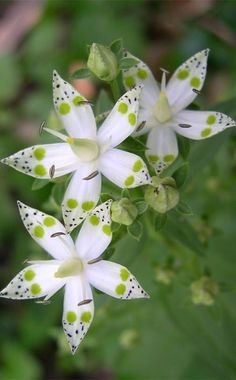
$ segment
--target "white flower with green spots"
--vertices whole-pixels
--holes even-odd
[[[140,61],[137,65],[127,70],[123,70],[123,79],[126,90],[138,84],[144,85],[140,99],[139,125],[145,121],[145,126],[134,134],[137,136],[148,132],[146,155],[150,163],[156,170],[158,174],[175,160],[178,155],[178,149],[176,133],[195,140],[208,138],[228,128],[236,125],[234,120],[222,113],[211,111],[198,111],[184,110],[191,103],[192,103],[203,86],[207,68],[207,61],[209,50],[207,49],[196,54],[190,58],[176,70],[166,86],[166,73],[164,70],[160,89],[152,73],[145,63],[133,56],[129,53],[125,53],[126,57],[132,57]]]
[[[62,139],[64,143],[37,145],[18,152],[1,161],[19,171],[34,177],[44,179],[61,176],[69,173],[75,172],[69,184],[62,203],[63,215],[67,230],[70,231],[78,225],[97,204],[101,190],[101,174],[121,188],[131,188],[150,183],[150,177],[144,161],[137,155],[114,148],[132,134],[136,127],[139,107],[139,98],[142,86],[140,85],[129,91],[120,98],[107,118],[97,131],[95,119],[90,104],[70,84],[66,82],[54,71],[53,76],[53,89],[55,109],[65,128],[67,135],[45,128],[49,132]]]
[[[63,327],[73,354],[74,353],[87,332],[94,316],[94,304],[91,286],[113,297],[120,299],[149,298],[148,294],[144,291],[135,278],[128,269],[118,264],[101,259],[101,256],[112,240],[110,211],[111,201],[107,201],[94,209],[86,219],[74,244],[71,236],[67,234],[63,225],[55,218],[18,202],[21,217],[26,228],[34,240],[52,256],[54,260],[34,261],[29,261],[29,265],[18,274],[0,294],[1,297],[20,300],[27,299],[32,299],[44,297],[43,303],[49,300],[60,288],[65,287],[63,318],[62,319]]]

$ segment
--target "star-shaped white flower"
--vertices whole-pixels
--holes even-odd
[[[112,240],[110,211],[111,201],[107,201],[93,210],[84,222],[75,243],[67,233],[63,225],[55,218],[18,202],[21,217],[26,228],[34,240],[52,256],[54,260],[30,261],[28,266],[19,273],[0,294],[1,297],[20,300],[27,299],[32,299],[44,297],[44,303],[57,292],[60,288],[65,287],[64,306],[62,322],[64,331],[66,335],[73,354],[74,353],[87,332],[94,316],[94,304],[91,286],[113,297],[120,299],[149,298],[148,294],[144,291],[135,278],[128,269],[118,264],[99,259]]]
[[[64,143],[37,145],[18,152],[1,161],[21,172],[37,178],[46,179],[58,177],[73,172],[75,172],[67,188],[62,205],[64,219],[68,232],[76,227],[97,204],[101,190],[101,173],[111,181],[121,188],[131,188],[150,183],[150,177],[144,161],[137,155],[115,148],[119,144],[135,131],[137,124],[139,105],[139,98],[142,86],[140,85],[124,94],[118,101],[107,118],[97,131],[94,115],[90,105],[85,98],[74,89],[70,84],[66,82],[54,71],[53,76],[53,83],[54,103],[56,111],[63,124],[68,135],[66,136],[56,131],[44,129],[65,141]]]
[[[140,62],[135,66],[127,70],[123,70],[123,79],[126,89],[131,88],[139,83],[144,85],[140,99],[140,103],[139,124],[145,121],[145,127],[135,134],[137,136],[148,132],[147,145],[148,149],[146,154],[149,161],[159,174],[178,157],[178,149],[176,133],[195,140],[208,138],[228,128],[236,125],[235,121],[226,115],[219,112],[209,111],[199,111],[185,110],[186,107],[192,103],[203,86],[207,68],[207,61],[209,50],[207,49],[196,54],[190,58],[176,70],[166,86],[166,73],[164,70],[160,89],[152,73],[145,63],[128,53],[126,53],[126,57],[131,57],[136,59]]]

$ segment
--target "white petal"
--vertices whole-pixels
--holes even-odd
[[[72,238],[66,232],[65,228],[57,219],[38,210],[32,208],[18,201],[18,205],[20,214],[23,222],[26,228],[34,240],[52,256],[56,259],[67,259],[74,250],[74,244]],[[62,234],[53,238],[52,235],[58,233],[59,232]]]
[[[96,207],[87,217],[83,224],[76,241],[76,249],[80,257],[85,261],[93,260],[98,257],[103,253],[110,243],[112,238],[111,227],[111,220],[110,213],[111,201],[109,200]]]
[[[90,138],[94,139],[96,136],[96,124],[92,109],[90,105],[82,102],[87,102],[87,100],[68,83],[61,78],[54,69],[53,76],[53,91],[54,103],[56,111],[59,117],[62,121],[68,134],[73,137],[82,138]]]
[[[152,108],[155,104],[160,92],[156,81],[151,71],[147,65],[142,61],[128,52],[126,52],[125,55],[126,58],[134,58],[140,62],[131,68],[127,70],[122,70],[123,76],[123,82],[126,89],[130,89],[136,85],[140,84],[144,85],[141,95],[140,103],[142,107],[146,108]]]
[[[115,263],[102,260],[87,267],[86,271],[88,279],[91,285],[101,291],[113,297],[117,298],[126,299],[145,298],[149,298],[148,294],[144,291],[134,276],[129,272],[127,268]]]
[[[114,147],[118,145],[136,130],[139,106],[139,100],[141,88],[140,86],[134,88],[126,93],[119,99],[106,119],[98,131],[98,140],[104,151],[104,146],[107,150],[109,147]]]
[[[175,114],[186,107],[193,102],[197,95],[193,90],[194,89],[200,91],[204,83],[207,67],[207,60],[209,52],[209,48],[199,52],[190,58],[178,68],[170,79],[167,85],[166,90],[167,95],[171,108],[172,113]]]
[[[56,293],[65,283],[65,279],[59,279],[54,276],[59,266],[58,260],[49,260],[51,261],[46,261],[42,264],[36,264],[28,266],[16,275],[6,288],[0,292],[0,296],[3,297],[13,299],[29,299],[36,298],[45,297],[45,300],[49,299],[52,295]]]
[[[64,306],[62,324],[63,322],[63,328],[65,333],[72,352],[74,354],[80,343],[83,339],[87,332],[93,319],[94,313],[94,304],[91,289],[87,281],[84,277],[80,276],[76,276],[68,280],[65,287]],[[79,305],[79,303],[87,300],[89,303],[83,305]]]
[[[191,139],[198,140],[207,138],[212,136],[222,131],[227,128],[236,126],[236,122],[232,119],[226,115],[218,112],[210,111],[182,111],[173,118],[175,125],[175,131],[180,134]],[[181,125],[191,125],[187,128],[181,127]]]
[[[158,175],[166,168],[177,158],[178,154],[178,148],[176,135],[174,131],[172,130],[170,126],[164,125],[166,126],[159,126],[151,130],[148,136],[147,142],[146,144],[149,149],[146,151],[146,155],[151,165],[155,168]]]
[[[97,170],[97,164],[94,162],[81,165],[81,169],[75,172],[70,182],[65,194],[62,205],[63,215],[67,231],[71,231],[77,226],[81,223],[88,214],[96,205],[99,199],[101,190],[101,175],[99,174],[93,178],[88,180],[84,179]]]
[[[104,176],[121,188],[132,188],[150,183],[150,176],[147,169],[146,165],[142,159],[138,156],[134,154],[124,151],[117,149],[111,149],[102,155],[100,159],[99,168]]]
[[[54,144],[37,145],[33,146],[20,151],[0,161],[14,168],[18,171],[22,172],[33,177],[43,179],[47,179],[51,178],[51,169],[54,164],[55,168],[53,178],[59,177],[69,173],[73,171],[78,168],[79,162],[78,158],[73,152],[70,147],[68,143],[58,143]]]

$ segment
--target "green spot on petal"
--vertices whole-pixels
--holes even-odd
[[[199,88],[201,83],[200,78],[198,77],[194,77],[192,78],[190,83],[193,88]]]
[[[73,323],[75,322],[77,318],[76,313],[72,311],[68,311],[66,315],[66,319],[68,322],[69,323]]]
[[[127,177],[125,181],[124,180],[124,185],[128,187],[129,186],[131,186],[134,182],[134,176],[130,175],[132,176]]]
[[[156,155],[149,155],[148,157],[149,161],[153,162],[154,163],[160,160],[160,158]]]
[[[78,203],[76,199],[68,199],[67,204],[67,205],[70,209],[74,209],[74,208],[78,207]]]
[[[214,115],[209,115],[207,119],[207,124],[209,125],[213,125],[216,121],[216,116]]]
[[[38,148],[36,148],[33,153],[36,159],[40,161],[41,160],[45,157],[46,151],[44,148],[40,147]]]
[[[46,175],[47,173],[46,168],[42,165],[36,165],[34,169],[35,174],[38,176],[42,177]]]
[[[136,124],[136,115],[134,113],[130,113],[128,116],[129,123],[133,126],[137,125]]]
[[[118,284],[115,290],[115,291],[118,295],[122,295],[124,294],[126,290],[126,286],[123,284],[119,284],[119,286]]]
[[[36,236],[34,237],[41,238],[44,236],[44,230],[42,226],[39,225],[35,227],[33,231],[33,234]]]
[[[45,226],[50,227],[56,224],[56,221],[53,217],[49,216],[45,218],[43,222]]]
[[[189,71],[185,69],[183,69],[179,71],[177,75],[177,78],[181,80],[182,80],[186,79],[189,75]]]
[[[26,281],[32,281],[34,278],[36,274],[35,273],[32,269],[27,270],[24,274],[24,277]]]
[[[123,281],[127,281],[127,279],[128,279],[130,275],[129,271],[125,268],[122,268],[120,272],[120,276]]]
[[[61,103],[59,107],[59,113],[63,115],[65,115],[69,113],[70,111],[70,105],[67,103]]]
[[[89,221],[91,224],[95,226],[98,225],[100,220],[99,217],[95,216],[97,215],[92,215],[89,219]]]
[[[93,201],[85,201],[87,202],[83,202],[82,205],[82,209],[85,211],[91,211],[89,210],[93,209],[94,205],[95,205]]]
[[[208,137],[210,135],[212,130],[210,129],[212,128],[206,128],[201,131],[201,136],[204,137]]]
[[[33,295],[39,295],[41,292],[41,288],[39,284],[35,283],[31,286],[30,290]]]
[[[132,170],[135,172],[139,172],[142,168],[143,165],[141,160],[137,160],[134,164]]]
[[[111,234],[111,227],[109,225],[105,225],[102,227],[102,231],[108,236],[112,235]]]
[[[145,79],[149,76],[148,75],[147,71],[143,69],[139,69],[137,73],[137,76],[141,79]]]
[[[89,323],[92,317],[92,316],[91,312],[87,311],[88,312],[83,312],[80,318],[81,321],[87,323]]]
[[[73,98],[73,104],[76,106],[80,104],[80,103],[84,101],[84,98],[81,96],[77,96]]]
[[[128,105],[126,103],[122,102],[121,102],[118,107],[118,111],[123,114],[125,114],[128,110]]]
[[[125,78],[125,83],[127,87],[134,87],[135,85],[135,81],[134,77],[130,76]]]
[[[165,155],[163,159],[164,159],[165,162],[170,162],[174,161],[175,157],[174,155],[170,154],[166,155]]]

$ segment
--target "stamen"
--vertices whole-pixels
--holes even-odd
[[[45,128],[44,129],[45,131],[54,136],[55,136],[64,141],[67,142],[68,136],[65,135],[57,131],[51,130],[53,129]]]
[[[136,132],[138,132],[142,130],[145,126],[146,125],[146,121],[142,121],[136,129]]]
[[[64,235],[66,235],[66,233],[62,232],[55,232],[57,233],[53,233],[50,237],[52,238]]]
[[[87,104],[91,106],[93,106],[93,103],[90,102],[86,100],[82,101],[81,101],[75,105],[77,106],[86,105]]]
[[[80,302],[79,302],[77,306],[80,306],[88,304],[92,302],[92,299],[86,299],[88,300],[84,300]]]
[[[88,176],[82,179],[85,180],[89,180],[95,177],[100,173],[96,170],[96,171],[93,172]]]
[[[51,179],[54,177],[55,171],[55,165],[52,165],[50,169],[49,170],[49,175]]]
[[[200,90],[198,90],[194,88],[193,87],[192,91],[197,94],[199,95],[201,93]]]
[[[97,257],[99,258],[93,259],[87,262],[87,264],[93,264],[98,262],[102,260],[103,260],[102,256]]]
[[[35,301],[35,303],[45,305],[47,305],[51,303],[51,301],[47,300],[39,300]]]
[[[44,121],[40,124],[39,131],[39,132],[40,137],[42,133],[45,125],[46,123],[46,121]]]
[[[188,124],[179,124],[179,127],[184,128],[189,128],[193,126],[189,124]]]

